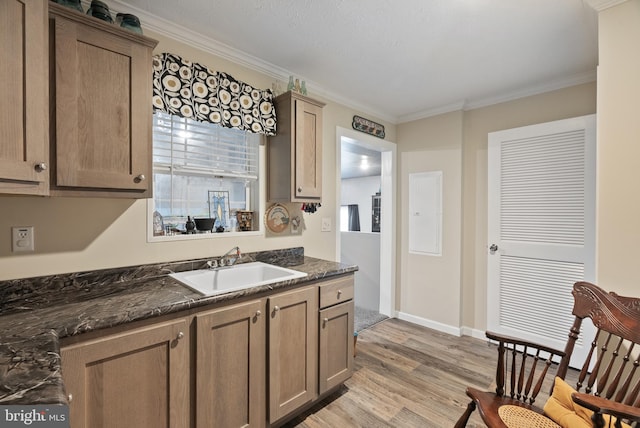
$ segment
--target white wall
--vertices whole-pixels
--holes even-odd
[[[372,196],[380,191],[381,181],[380,176],[372,176],[347,179],[341,180],[341,205],[357,204],[359,209],[361,232],[372,232]]]
[[[356,264],[360,267],[355,274],[355,305],[361,307],[372,310],[379,311],[380,301],[380,233],[352,232],[341,232],[341,263]]]
[[[347,179],[341,180],[341,205],[357,204],[359,209],[361,232],[341,232],[341,250],[340,261],[344,263],[355,264],[359,265],[359,271],[355,275],[355,305],[368,309],[378,311],[380,303],[380,233],[371,232],[372,218],[372,203],[371,196],[380,191],[381,181],[381,176],[372,176]]]

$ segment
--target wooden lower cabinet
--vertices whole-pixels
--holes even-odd
[[[177,315],[175,319],[118,332],[64,345],[61,350],[63,377],[70,400],[71,428],[177,428],[254,427],[279,426],[350,377],[353,369],[353,275],[344,275],[307,286],[238,303],[233,302]]]
[[[196,315],[197,336],[196,341],[196,428],[210,427],[263,427],[266,421],[265,346],[265,309],[263,300],[255,300],[246,303],[200,313]]]
[[[188,369],[189,353],[189,329],[185,318],[173,321],[136,329],[123,333],[111,335],[61,348],[62,367],[66,390],[70,398],[70,422],[72,428],[160,428],[187,427],[189,423]]]
[[[354,305],[353,300],[326,309],[320,310],[319,321],[319,393],[322,394],[341,384],[351,377],[353,369],[353,357]]]
[[[274,423],[317,397],[318,365],[318,329],[317,325],[318,297],[318,287],[312,286],[276,295],[268,298],[268,334],[269,338],[268,349],[269,423]]]

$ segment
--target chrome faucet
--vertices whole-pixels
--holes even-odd
[[[238,260],[241,256],[241,252],[239,247],[235,246],[218,259],[214,259],[206,262],[210,269],[215,269],[227,266],[229,267],[234,265]],[[235,256],[229,256],[234,252],[235,252]]]

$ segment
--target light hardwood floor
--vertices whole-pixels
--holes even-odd
[[[473,386],[484,389],[493,389],[497,355],[496,346],[488,345],[487,341],[466,337],[459,338],[396,319],[389,319],[359,333],[353,376],[347,381],[342,389],[319,405],[288,423],[287,427],[311,428],[344,427],[421,427],[445,428],[453,426],[469,401],[465,393],[466,386]],[[475,411],[467,427],[485,427]],[[541,393],[537,403],[544,403],[547,397]]]

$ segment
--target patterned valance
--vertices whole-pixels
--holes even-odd
[[[153,109],[197,121],[214,123],[223,126],[268,135],[276,135],[276,118],[271,89],[261,90],[237,80],[225,73],[211,70],[207,67],[168,53],[153,56]]]

